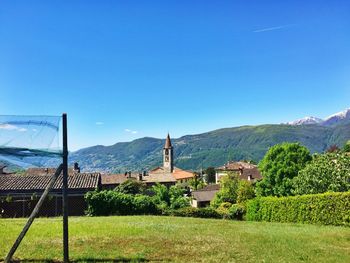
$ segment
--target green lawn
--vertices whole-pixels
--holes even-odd
[[[147,216],[126,216],[122,217],[70,217],[70,258],[75,262],[149,261],[154,262],[165,261],[188,262],[326,262],[350,262],[350,228],[325,226],[252,222],[243,222],[223,220],[188,218]],[[15,255],[15,259],[21,259],[33,262],[42,261],[55,262],[62,258],[61,218],[42,218],[35,221]],[[11,245],[25,223],[25,219],[0,219],[0,258],[4,258]]]

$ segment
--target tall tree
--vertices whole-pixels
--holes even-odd
[[[261,196],[287,196],[292,195],[292,179],[297,176],[299,171],[304,168],[307,163],[312,159],[311,155],[308,149],[298,143],[281,143],[270,148],[262,160],[259,164],[259,169],[262,173],[263,179],[257,183],[256,188],[257,194]]]
[[[215,169],[214,167],[208,167],[205,171],[206,176],[207,174],[207,179],[208,183],[215,183],[216,180],[215,177],[216,174]]]
[[[314,155],[313,159],[304,169],[300,171],[298,176],[294,178],[293,182],[295,194],[310,194],[323,193],[328,191],[341,192],[350,190],[350,156],[344,153],[328,153],[326,154],[318,154]]]

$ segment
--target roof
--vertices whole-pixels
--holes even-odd
[[[215,170],[223,170],[228,171],[226,170],[237,171],[243,169],[250,169],[258,167],[256,165],[241,161],[237,162],[235,162],[231,161],[226,164],[222,166],[215,168]]]
[[[176,182],[176,180],[174,176],[170,173],[151,173],[146,176],[143,176],[142,179],[145,183],[163,183]]]
[[[194,177],[193,173],[189,171],[183,170],[177,167],[174,167],[174,169],[172,173],[166,172],[163,167],[156,167],[149,172],[149,176],[152,176],[157,175],[158,178],[161,178],[161,176],[169,174],[176,180],[192,178]]]
[[[203,188],[199,190],[196,191],[207,191],[218,190],[220,189],[220,185],[218,184],[210,184],[208,185]]]
[[[172,174],[175,178],[177,180],[184,179],[193,178],[194,176],[193,172],[188,171],[180,169],[181,168],[174,167],[173,173]]]
[[[136,179],[136,177],[133,173],[129,178],[128,175],[122,174],[102,174],[101,177],[101,184],[104,185],[109,185],[120,184],[128,180],[129,179]]]
[[[243,179],[248,180],[248,176],[251,176],[251,179],[249,180],[258,180],[262,179],[262,176],[260,172],[256,166],[255,168],[247,169],[243,169],[242,173],[240,175],[240,179]]]
[[[26,169],[25,173],[23,173],[27,176],[36,175],[47,175],[54,174],[56,172],[57,168],[49,167],[47,168],[30,168]],[[68,168],[68,172],[69,174],[73,174],[76,173],[73,168]]]
[[[193,198],[199,202],[207,202],[212,200],[215,196],[215,194],[219,191],[217,190],[212,190],[210,191],[193,191],[192,194]]]
[[[41,191],[45,189],[53,175],[17,175],[12,175],[0,176],[0,191]],[[92,190],[98,187],[100,179],[100,173],[76,173],[68,176],[68,189],[90,189]],[[62,173],[57,179],[54,185],[53,189],[62,189]]]
[[[164,148],[171,148],[172,146],[170,137],[169,133],[168,133],[165,144]]]

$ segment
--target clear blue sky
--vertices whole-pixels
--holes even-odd
[[[350,1],[262,1],[189,1],[26,1],[0,0],[0,114],[41,114],[56,115],[67,111],[69,119],[69,145],[72,150],[96,144],[108,145],[145,136],[164,138],[168,131],[174,137],[247,124],[280,123],[311,115],[323,117],[350,107]]]

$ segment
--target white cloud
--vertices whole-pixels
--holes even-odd
[[[9,130],[17,130],[18,128],[19,127],[10,124],[4,123],[0,123],[0,129]]]
[[[139,131],[127,129],[124,129],[125,132],[133,134],[137,134],[138,132]]]
[[[103,125],[105,123],[103,122],[99,121],[94,124],[98,125]]]
[[[253,31],[254,33],[258,33],[270,31],[283,29],[289,27],[294,26],[294,24],[286,24],[288,25],[284,25],[272,27],[264,28]]]
[[[11,124],[4,123],[0,123],[0,129],[7,130],[14,130],[22,132],[24,132],[28,130],[25,128],[21,128]]]

